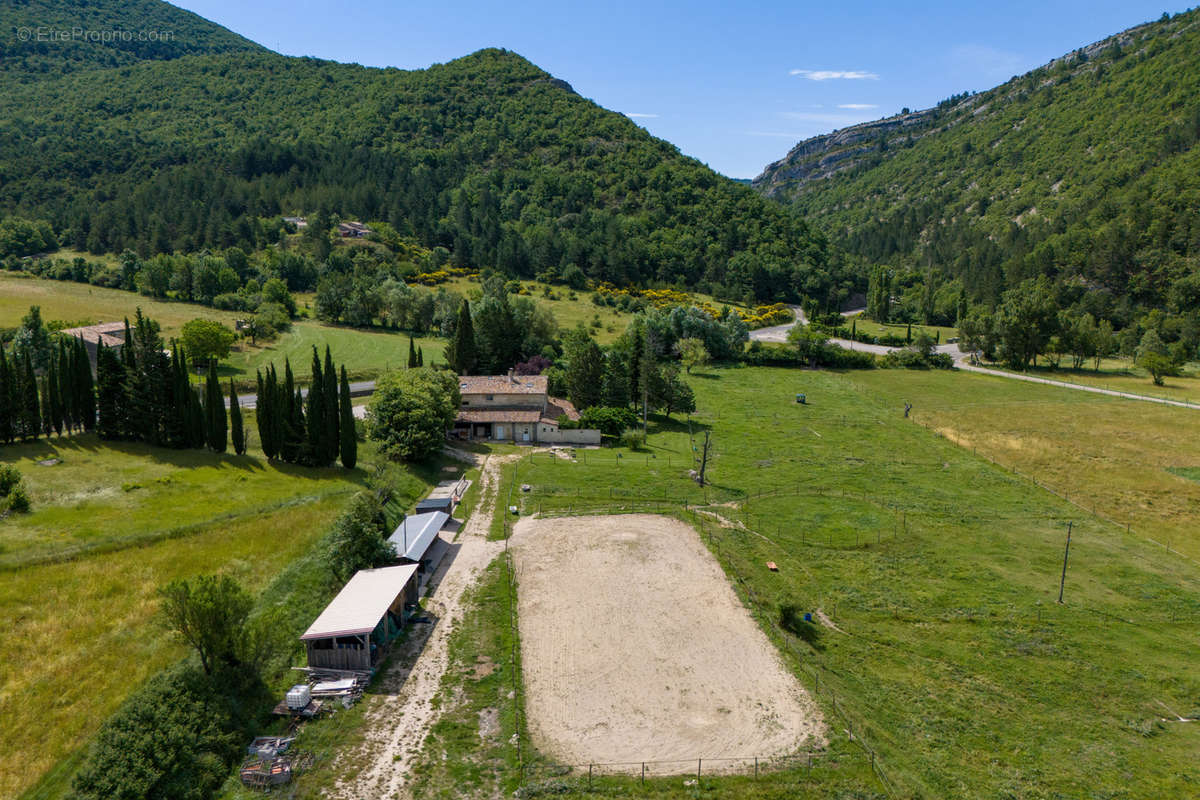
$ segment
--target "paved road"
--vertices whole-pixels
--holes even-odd
[[[1018,374],[971,364],[965,360],[956,360],[956,368],[966,371],[1011,379],[1060,387],[1116,397],[1184,408],[1200,409],[1200,403],[1195,403],[1184,400],[1173,400],[1108,389],[1029,375]]]
[[[1200,409],[1200,404],[1184,401],[1167,399],[1021,374],[974,365],[969,362],[970,353],[961,352],[956,344],[943,344],[934,348],[938,353],[949,353],[954,360],[956,368],[964,371],[1004,378],[1048,385],[1122,398],[1184,408]],[[796,319],[788,324],[755,330],[750,333],[751,340],[769,342],[786,342],[788,332],[797,324],[807,324],[806,316],[800,307],[792,306]],[[828,342],[844,348],[869,352],[879,355],[884,355],[900,348],[869,344],[838,338],[830,338]],[[858,310],[847,314],[859,313]]]

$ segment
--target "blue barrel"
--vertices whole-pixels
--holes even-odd
[[[811,623],[812,621],[812,614],[810,613],[805,613],[804,616],[804,621],[807,622]]]
[[[806,404],[806,395],[803,393],[796,393],[796,402],[799,404]]]

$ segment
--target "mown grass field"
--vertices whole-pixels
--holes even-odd
[[[305,470],[267,464],[258,451],[240,457],[101,442],[91,435],[0,448],[0,461],[17,465],[29,486],[34,511],[0,521],[0,613],[7,622],[0,631],[0,795],[14,798],[57,765],[61,779],[47,779],[38,797],[60,797],[78,760],[72,757],[134,687],[184,654],[183,647],[166,634],[155,618],[157,588],[174,578],[214,572],[230,573],[257,592],[311,547],[362,482],[366,471]],[[60,457],[61,464],[42,467],[36,461]]]
[[[1200,439],[1200,411],[1178,408],[993,377],[939,372],[881,372],[855,374],[851,379],[869,391],[880,393],[893,408],[913,403],[913,418],[972,450],[1031,477],[1087,509],[1093,509],[1142,537],[1152,539],[1200,562],[1200,485],[1171,470],[1200,466],[1200,454],[1194,446]]]
[[[1071,368],[1068,364],[1055,368],[1036,366],[1023,373],[1043,378],[1137,394],[1158,398],[1185,401],[1200,404],[1200,364],[1190,363],[1183,367],[1179,376],[1166,377],[1162,386],[1154,385],[1149,373],[1128,359],[1103,359],[1099,370],[1090,369],[1091,363],[1080,369]],[[1006,369],[1003,364],[988,364],[991,368]]]
[[[294,323],[289,331],[282,333],[275,341],[252,347],[248,341],[241,342],[228,360],[221,364],[220,373],[223,378],[232,377],[243,386],[254,385],[256,371],[274,363],[281,375],[285,359],[289,359],[298,380],[307,381],[311,376],[312,348],[316,346],[322,358],[327,345],[337,365],[344,365],[352,379],[373,378],[391,369],[402,368],[408,364],[409,338],[407,333],[374,329],[359,329],[328,325],[314,320],[301,320]],[[447,340],[434,337],[417,337],[415,345],[423,349],[424,362],[429,365],[444,361],[443,353]]]
[[[870,751],[893,797],[1187,797],[1200,781],[1200,728],[1171,719],[1200,715],[1200,677],[1194,669],[1194,643],[1200,631],[1200,572],[1195,563],[1103,521],[916,423],[903,418],[903,400],[914,402],[919,416],[942,397],[940,413],[969,430],[976,407],[1039,430],[1093,423],[1118,412],[1075,397],[1029,397],[1026,385],[953,373],[835,373],[732,368],[693,378],[699,409],[691,433],[681,424],[651,425],[651,458],[626,451],[588,451],[575,462],[543,455],[523,460],[511,480],[533,490],[513,493],[525,513],[631,508],[675,513],[698,491],[685,475],[696,432],[708,426],[715,450],[706,513],[684,515],[699,524],[740,594],[821,705],[833,730],[853,730],[860,760]],[[1125,468],[1148,481],[1161,469],[1152,463],[1134,466],[1139,453],[1158,449],[1164,461],[1191,459],[1190,411],[1162,409],[1161,425],[1183,425],[1180,435],[1160,439],[1154,428],[1131,424],[1114,448],[1127,450]],[[836,628],[783,621],[782,607],[826,614]],[[1064,605],[1056,603],[1068,523],[1073,534]],[[602,791],[610,797],[636,793],[637,781],[613,778]],[[1074,487],[1100,492],[1106,477],[1095,472],[1076,475]],[[884,791],[868,768],[852,789],[866,796]],[[662,795],[689,798],[694,791],[675,780]],[[755,796],[727,788],[723,779],[712,779],[713,792]],[[1081,427],[1102,453],[1105,436]],[[582,793],[582,778],[571,775],[567,790]],[[794,404],[795,391],[806,391],[809,405]]]
[[[45,280],[19,273],[0,271],[0,327],[17,327],[32,305],[39,305],[44,321],[60,320],[72,323],[84,321],[94,324],[133,318],[139,306],[147,316],[160,323],[164,338],[168,339],[177,334],[184,323],[195,318],[214,319],[231,328],[237,314],[193,304],[155,300],[135,293],[67,281]]]
[[[856,315],[845,319],[844,324],[848,327],[854,326],[858,332],[878,336],[887,335],[905,337],[910,326],[906,324],[879,323],[859,315]],[[945,344],[948,339],[958,335],[957,329],[952,327],[912,324],[911,329],[914,337],[920,332],[925,332],[932,337],[940,337],[940,341]]]
[[[349,474],[338,467],[317,470],[282,464],[270,464],[253,450],[245,456],[216,455],[203,451],[160,449],[137,443],[104,442],[91,435],[46,440],[0,449],[0,462],[16,465],[26,480],[34,510],[30,515],[16,515],[0,523],[0,569],[75,558],[96,551],[112,551],[152,540],[184,537],[223,520],[233,521],[248,515],[269,513],[347,495],[361,484],[366,474],[361,470]],[[248,416],[252,440],[256,440],[253,416]],[[60,460],[52,466],[40,466],[39,461]]]

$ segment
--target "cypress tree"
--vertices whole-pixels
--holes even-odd
[[[75,420],[77,416],[75,411],[76,395],[74,387],[73,350],[68,341],[59,339],[56,347],[58,395],[60,406],[60,423],[67,434],[73,433],[76,427]]]
[[[271,433],[275,458],[282,458],[282,452],[287,421],[283,416],[286,405],[286,399],[283,395],[283,390],[275,368],[272,363],[268,369],[268,377],[267,382],[269,386],[268,396],[271,407]]]
[[[344,364],[341,369],[340,386],[340,456],[343,467],[347,469],[354,469],[357,459],[357,439],[349,385]]]
[[[140,401],[135,395],[134,385],[137,368],[133,336],[129,320],[125,318],[125,334],[124,342],[121,348],[121,362],[124,369],[121,374],[123,398],[118,407],[120,414],[120,438],[136,438],[138,423]]]
[[[285,373],[282,387],[279,407],[282,419],[280,446],[281,458],[288,463],[295,463],[299,456],[305,436],[305,430],[303,426],[302,400],[299,399],[299,393],[295,386],[294,377],[290,365],[290,360],[285,359]]]
[[[222,453],[226,452],[228,441],[228,427],[223,395],[221,391],[216,373],[216,360],[210,360],[206,382],[205,408],[207,420],[207,443],[209,448],[215,452]]]
[[[0,441],[11,444],[13,437],[13,427],[14,406],[12,399],[10,371],[7,357],[2,346],[0,346]]]
[[[23,354],[22,384],[19,397],[21,414],[21,435],[23,439],[34,440],[38,438],[41,425],[41,417],[38,393],[38,386],[30,355],[26,350]]]
[[[77,356],[76,363],[80,424],[84,431],[90,432],[96,428],[96,395],[91,366],[86,347],[82,340],[76,340],[76,346]]]
[[[417,366],[419,367],[423,366],[423,349],[418,347],[417,354]]]
[[[337,379],[337,372],[333,363],[330,348],[326,346],[323,371],[325,396],[324,400],[323,443],[323,464],[332,465],[338,459],[340,443],[339,389]]]
[[[234,452],[238,455],[244,455],[247,448],[247,440],[240,403],[231,377],[229,388],[229,402],[230,432]]]
[[[272,419],[273,399],[271,395],[273,384],[265,382],[261,370],[256,373],[257,383],[256,406],[256,422],[259,434],[260,444],[265,456],[270,460],[274,460],[276,453],[272,431]],[[271,374],[268,370],[268,380]]]
[[[206,414],[201,402],[199,390],[189,384],[186,396],[188,427],[189,432],[188,441],[188,446],[193,449],[203,449],[207,443],[208,428]]]
[[[293,458],[293,463],[300,463],[305,453],[307,425],[307,420],[304,413],[304,398],[301,390],[296,388],[292,406],[293,412],[291,423],[291,430],[298,432],[295,440],[295,454]]]
[[[409,369],[418,366],[416,349],[413,337],[410,334],[409,341],[409,350],[408,361],[407,365]]]
[[[63,405],[60,394],[59,369],[57,354],[51,356],[47,366],[47,370],[42,383],[43,391],[42,408],[44,421],[43,430],[47,438],[52,432],[61,437],[63,429]]]
[[[452,369],[459,375],[468,375],[473,373],[478,363],[477,345],[471,317],[469,301],[464,299],[460,307],[455,333],[445,351],[446,360]]]
[[[96,428],[99,436],[103,439],[112,440],[121,438],[123,431],[123,412],[122,407],[124,382],[123,377],[125,366],[115,353],[101,342],[98,346],[97,357],[97,408],[98,416]]]
[[[324,457],[327,449],[327,434],[324,428],[326,422],[324,376],[317,348],[313,345],[312,366],[312,379],[305,402],[305,415],[307,422],[307,432],[303,461],[311,465],[325,465]]]

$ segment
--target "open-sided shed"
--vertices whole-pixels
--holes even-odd
[[[309,667],[352,670],[372,670],[402,630],[411,609],[415,608],[418,599],[417,578],[418,564],[405,565],[360,571],[353,576],[301,637],[306,647]]]
[[[439,511],[408,515],[395,530],[388,540],[392,544],[398,559],[405,562],[416,563],[425,558],[427,553],[437,537],[438,533],[448,520],[450,515]]]
[[[418,578],[422,585],[436,569],[447,550],[447,543],[439,537],[438,533],[451,517],[441,510],[407,516],[388,539],[401,563],[414,563],[418,565]]]

